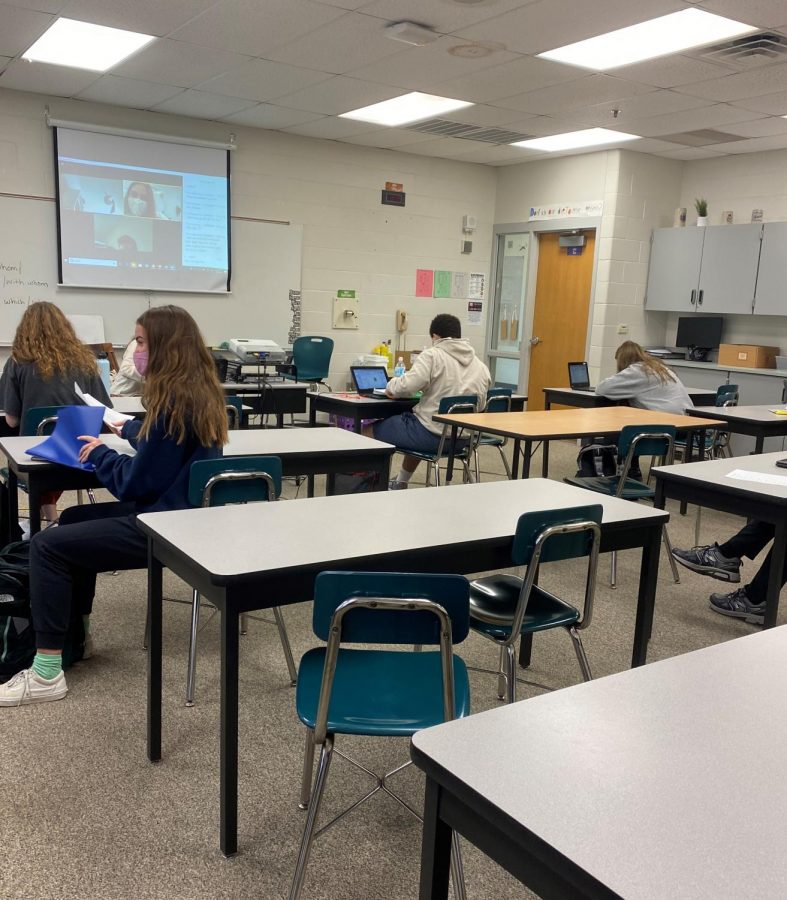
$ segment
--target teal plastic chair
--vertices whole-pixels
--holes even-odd
[[[300,898],[313,839],[378,791],[385,792],[421,821],[419,814],[390,789],[386,780],[412,763],[407,763],[380,777],[337,750],[337,754],[376,779],[372,789],[319,830],[315,828],[334,751],[334,738],[337,733],[375,737],[410,737],[421,729],[470,714],[469,680],[464,662],[453,653],[453,645],[467,638],[469,621],[467,580],[459,575],[323,572],[316,578],[312,628],[316,636],[328,644],[309,651],[301,658],[296,693],[296,711],[307,732],[300,807],[308,811],[289,900]],[[455,894],[464,898],[464,886],[457,840],[451,857]],[[392,645],[401,649],[352,649],[348,644]],[[439,652],[404,650],[403,645],[439,646]],[[320,747],[318,773],[311,789],[315,747]]]
[[[294,341],[292,351],[292,372],[282,374],[285,379],[301,382],[309,382],[317,385],[324,384],[331,390],[330,385],[324,380],[328,377],[330,362],[335,342],[330,338],[322,336],[301,336]]]
[[[241,397],[233,395],[225,396],[225,403],[228,419],[228,425],[231,430],[236,430],[240,428],[242,424],[243,406]]]
[[[432,474],[434,472],[435,486],[440,486],[440,461],[448,458],[451,451],[450,441],[451,425],[444,425],[437,450],[433,453],[419,451],[405,450],[399,451],[427,462],[426,487],[431,486]],[[444,397],[439,401],[438,414],[464,414],[477,412],[478,397],[474,394]],[[469,465],[471,457],[474,461],[475,481],[479,479],[478,457],[475,451],[475,441],[472,436],[463,446],[454,449],[454,461],[462,463],[464,483],[472,481]],[[462,430],[458,429],[457,441],[461,439]]]
[[[500,649],[498,670],[498,697],[511,704],[516,698],[516,667],[514,645],[517,638],[556,628],[563,628],[570,636],[584,681],[593,677],[579,633],[591,624],[600,541],[601,504],[525,513],[518,520],[512,548],[513,566],[525,567],[524,577],[507,574],[498,574],[474,580],[470,587],[470,628],[495,643]],[[581,610],[536,584],[541,563],[587,557],[584,598]]]
[[[277,500],[281,490],[282,469],[280,458],[271,456],[250,456],[235,458],[221,458],[196,462],[191,465],[188,489],[189,503],[194,507],[209,507],[233,504]],[[200,611],[200,596],[196,588],[192,595],[192,610],[186,694],[186,706],[194,706],[197,640]],[[279,634],[291,683],[295,685],[296,671],[288,635],[281,611],[277,606],[272,611]],[[241,632],[246,634],[245,615],[241,619]]]
[[[712,459],[732,455],[729,448],[730,432],[715,428],[710,434],[706,433],[702,450],[702,456],[706,459]],[[717,388],[714,404],[717,408],[737,406],[739,401],[739,386],[734,384],[723,384]],[[685,460],[686,450],[686,440],[676,439],[675,446],[675,455]],[[694,436],[694,445],[695,453],[699,448],[699,435]]]
[[[565,477],[564,482],[606,495],[634,501],[655,499],[655,490],[645,483],[629,476],[633,461],[643,456],[649,456],[652,462],[664,465],[673,464],[675,448],[675,430],[674,426],[650,425],[629,425],[621,430],[618,443],[619,471],[617,475],[585,477]],[[675,584],[680,583],[677,566],[672,556],[669,537],[665,526],[662,532]],[[616,587],[616,551],[612,551],[610,586]]]
[[[487,393],[486,402],[483,412],[490,413],[511,412],[512,390],[508,388],[490,388]],[[495,448],[499,454],[507,477],[510,481],[512,475],[510,465],[504,450],[508,443],[508,437],[478,432],[476,440],[476,453],[480,447],[488,446]]]

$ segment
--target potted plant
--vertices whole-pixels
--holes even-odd
[[[708,222],[708,208],[707,201],[703,198],[695,198],[695,206],[697,213],[697,226],[706,226]]]

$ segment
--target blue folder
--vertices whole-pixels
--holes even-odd
[[[63,406],[58,411],[57,420],[53,433],[42,442],[29,449],[28,454],[32,457],[87,471],[94,471],[94,466],[90,463],[80,463],[79,452],[86,443],[78,439],[80,435],[98,436],[102,427],[103,407],[95,407],[83,405]]]

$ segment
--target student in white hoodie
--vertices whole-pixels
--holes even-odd
[[[596,388],[596,394],[612,400],[627,400],[632,407],[683,415],[686,409],[694,405],[685,388],[677,376],[658,359],[647,354],[640,345],[632,341],[626,341],[616,350],[617,373],[601,381]]]
[[[461,338],[461,323],[457,317],[449,314],[439,314],[432,321],[429,329],[433,346],[419,354],[411,369],[406,373],[389,381],[386,393],[392,398],[411,396],[415,392],[422,391],[421,398],[413,410],[376,422],[371,430],[375,438],[394,445],[404,451],[437,452],[442,426],[432,420],[442,397],[471,394],[477,395],[479,408],[483,407],[491,381],[491,376],[488,368],[476,355],[471,343]],[[405,489],[420,461],[417,457],[405,455],[400,473],[389,485],[390,489]]]

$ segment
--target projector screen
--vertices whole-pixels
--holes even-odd
[[[211,148],[55,127],[54,134],[58,234],[59,282],[65,286],[131,289],[157,291],[226,292],[230,289],[230,247],[229,150]]]

